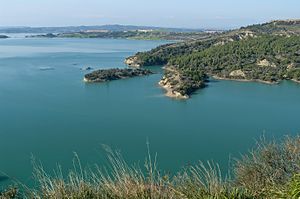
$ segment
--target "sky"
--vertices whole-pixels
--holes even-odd
[[[142,25],[168,27],[197,28],[234,28],[251,24],[265,22],[277,19],[300,19],[300,0],[0,0],[0,26],[67,26],[90,25],[118,24],[131,25]]]

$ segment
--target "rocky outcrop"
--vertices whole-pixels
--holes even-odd
[[[257,64],[258,66],[263,67],[271,67],[276,68],[276,65],[275,64],[270,62],[266,59],[264,59],[257,62]]]
[[[136,56],[132,56],[125,59],[125,64],[131,67],[139,68],[141,65],[139,62],[138,57]]]
[[[292,63],[287,66],[287,70],[291,70],[295,68],[295,63]]]
[[[236,77],[245,78],[246,77],[245,73],[240,69],[239,70],[235,70],[230,73],[229,76],[231,77],[233,77],[238,78]]]
[[[93,68],[89,66],[81,68],[81,70],[86,71],[94,70],[93,69]]]
[[[178,99],[188,99],[193,92],[200,88],[205,87],[205,82],[204,84],[205,79],[201,79],[197,81],[186,77],[174,67],[172,66],[167,66],[164,68],[165,72],[163,78],[160,80],[159,85],[166,90],[166,96]]]
[[[106,82],[114,80],[122,79],[139,76],[143,76],[152,74],[154,73],[149,70],[143,69],[131,69],[129,68],[121,69],[115,68],[117,69],[105,69],[94,71],[91,73],[85,75],[84,77],[84,81],[87,82]]]
[[[190,97],[186,94],[183,94],[176,90],[176,87],[178,87],[178,84],[171,83],[174,82],[173,78],[171,77],[162,76],[164,77],[159,81],[159,85],[166,90],[166,94],[165,95],[169,97],[180,99],[187,99]]]

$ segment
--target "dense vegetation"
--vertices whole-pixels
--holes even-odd
[[[165,70],[165,76],[163,77],[164,87],[180,93],[183,95],[189,95],[196,90],[195,85],[201,85],[197,88],[203,87],[204,80],[207,80],[207,76],[214,76],[220,78],[254,81],[260,81],[270,83],[276,83],[285,79],[300,80],[300,20],[288,20],[286,21],[275,21],[268,23],[250,26],[239,29],[226,32],[213,34],[208,37],[192,41],[188,41],[160,46],[147,52],[140,52],[133,56],[126,59],[127,64],[133,66],[166,65],[167,69],[171,67],[171,70]]]
[[[269,23],[259,24],[246,27],[242,27],[241,29],[246,29],[257,33],[261,33],[274,34],[274,33],[279,34],[299,34],[300,32],[300,20],[292,20],[282,21],[278,20],[280,21],[273,21]]]
[[[163,65],[167,64],[170,59],[175,56],[178,56],[191,53],[196,51],[200,51],[205,49],[211,46],[215,41],[213,40],[210,40],[206,41],[196,41],[184,42],[172,44],[168,44],[162,45],[148,52],[140,52],[135,55],[139,58],[138,60],[139,64],[143,66],[159,65]]]
[[[294,79],[299,80],[300,60],[300,36],[293,36],[289,37],[283,36],[263,36],[255,38],[250,38],[232,42],[222,45],[213,46],[202,51],[174,58],[169,61],[170,65],[176,66],[187,76],[197,76],[203,72],[220,77],[229,78],[235,78],[253,80],[261,80],[271,82],[277,82],[284,79]],[[240,74],[232,75],[232,71],[240,70]]]
[[[128,165],[120,153],[114,151],[107,147],[106,148],[108,159],[110,163],[106,169],[96,166],[96,169],[91,168],[83,169],[77,155],[74,160],[74,170],[64,177],[60,167],[59,167],[54,176],[46,172],[41,165],[34,162],[34,178],[36,181],[36,187],[32,189],[19,184],[19,188],[24,186],[18,194],[18,184],[12,188],[0,192],[0,198],[27,198],[62,199],[66,198],[79,199],[149,199],[211,199],[273,199],[286,198],[295,199],[300,197],[300,137],[286,137],[283,142],[267,142],[263,139],[258,143],[256,148],[244,156],[234,162],[229,172],[224,174],[216,163],[210,162],[204,163],[200,162],[194,166],[188,166],[175,175],[164,173],[157,168],[157,160],[148,155],[145,162],[145,167],[141,168],[135,164],[135,166]]]
[[[105,69],[97,70],[87,74],[84,76],[84,80],[87,82],[105,82],[115,80],[122,79],[139,76],[143,76],[153,74],[150,70],[142,69],[135,69],[127,68],[121,69],[116,68],[112,69]]]

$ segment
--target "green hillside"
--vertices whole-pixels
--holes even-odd
[[[160,84],[164,87],[176,97],[181,97],[186,98],[197,89],[203,87],[208,76],[213,76],[217,78],[229,79],[247,81],[259,81],[267,83],[277,83],[283,80],[289,80],[300,81],[300,20],[290,20],[288,21],[275,21],[259,25],[254,25],[247,27],[218,34],[214,34],[209,38],[202,39],[195,41],[188,41],[160,46],[150,51],[138,53],[134,56],[127,58],[125,62],[131,66],[166,65],[165,74]]]

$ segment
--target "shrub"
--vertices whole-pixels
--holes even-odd
[[[245,155],[242,159],[237,161],[234,169],[235,177],[235,181],[237,185],[245,188],[251,192],[255,196],[265,197],[269,195],[270,190],[284,189],[284,187],[290,180],[294,174],[300,173],[300,136],[293,138],[287,137],[282,143],[278,143],[275,141],[269,143],[261,142],[255,150],[251,151],[249,155]]]

